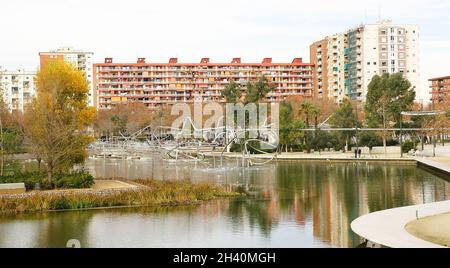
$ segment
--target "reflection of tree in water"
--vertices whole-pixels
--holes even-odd
[[[416,167],[401,167],[401,168],[389,166],[375,166],[370,168],[367,178],[367,187],[372,190],[368,192],[368,206],[370,212],[377,211],[389,208],[404,206],[408,205],[412,203],[411,197],[412,183],[411,179],[414,178],[414,181],[419,181],[423,179],[416,175]]]
[[[269,236],[272,229],[277,226],[281,216],[293,216],[299,226],[305,225],[308,219],[312,219],[313,235],[335,246],[356,246],[361,243],[361,239],[351,231],[350,223],[359,216],[371,212],[396,207],[409,205],[421,202],[421,189],[426,181],[430,186],[430,180],[437,181],[436,177],[413,166],[395,166],[383,164],[349,163],[342,164],[332,163],[285,163],[281,162],[276,167],[271,186],[267,187],[264,182],[267,178],[258,177],[249,181],[254,188],[259,188],[259,192],[254,198],[230,203],[229,212],[235,225],[241,223],[244,217],[248,217],[251,226],[259,226],[260,230],[264,235]]]
[[[151,214],[167,215],[171,213],[190,213],[198,206],[190,206],[168,207],[170,206],[156,207],[128,208],[97,210],[84,210],[60,212],[53,212],[41,214],[40,218],[45,218],[46,220],[45,228],[42,230],[38,246],[43,247],[66,247],[67,240],[76,239],[80,241],[82,247],[91,247],[94,245],[89,245],[89,226],[92,219],[102,213],[106,213],[110,215],[116,214],[118,216],[130,213]],[[58,215],[51,215],[55,213]]]
[[[244,188],[247,193],[252,193],[252,196],[248,198],[243,198],[229,203],[228,212],[234,227],[241,226],[247,218],[251,228],[258,228],[262,235],[269,237],[272,229],[278,225],[278,216],[273,212],[277,212],[276,205],[278,198],[273,196],[275,192],[270,184],[273,178],[265,176],[261,176],[258,172],[253,172],[248,174],[244,181],[242,183],[246,184]]]
[[[42,231],[38,243],[39,247],[66,247],[67,241],[71,239],[76,239],[80,241],[82,247],[87,247],[89,242],[88,235],[89,224],[94,214],[94,210],[87,211],[78,211],[56,212],[50,212],[45,214],[46,222],[45,228]],[[57,217],[55,217],[54,213],[58,213]]]

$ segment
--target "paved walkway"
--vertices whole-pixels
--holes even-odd
[[[353,153],[330,152],[314,153],[300,153],[296,152],[294,153],[283,153],[278,155],[272,154],[266,154],[250,155],[251,158],[268,159],[275,158],[279,160],[316,160],[355,161],[392,161],[411,162],[415,162],[415,159],[407,156],[400,158],[398,154],[389,154],[386,156],[383,154],[363,155],[361,158],[355,158]],[[224,156],[230,158],[241,158],[243,154],[239,153],[225,153]],[[206,156],[220,156],[220,153],[210,153]]]
[[[96,190],[114,189],[133,188],[138,187],[136,186],[125,182],[114,180],[95,180],[95,184],[90,188]]]
[[[393,248],[443,248],[443,246],[426,241],[416,237],[409,233],[405,228],[406,225],[411,222],[417,220],[416,215],[420,218],[446,213],[450,212],[450,201],[439,202],[391,209],[376,212],[365,215],[358,218],[351,223],[351,227],[354,232],[360,236],[376,244]]]

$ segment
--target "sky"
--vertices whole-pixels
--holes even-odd
[[[167,0],[160,1],[149,0],[1,0],[0,5],[0,66],[9,70],[21,68],[28,70],[37,70],[39,63],[38,53],[67,46],[94,52],[95,62],[103,62],[105,57],[113,57],[115,62],[135,62],[138,57],[145,57],[148,62],[167,62],[170,57],[178,57],[180,62],[199,62],[201,57],[209,57],[212,62],[229,62],[234,57],[241,57],[243,62],[261,62],[263,57],[272,57],[274,62],[289,62],[297,56],[309,63],[309,45],[325,36],[341,32],[364,23],[375,23],[379,18],[391,20],[395,23],[417,24],[420,28],[420,68],[422,97],[426,99],[429,88],[428,78],[450,75],[450,1],[436,0],[305,0]]]

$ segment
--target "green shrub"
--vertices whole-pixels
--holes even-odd
[[[402,149],[403,153],[407,153],[413,149],[416,149],[415,143],[411,141],[407,141],[402,144]]]
[[[68,174],[57,174],[54,178],[54,183],[56,188],[64,189],[89,188],[94,184],[94,180],[93,176],[88,173],[83,171],[78,171],[80,172],[75,172]]]
[[[386,146],[395,146],[399,145],[399,141],[398,140],[388,139],[386,142]]]
[[[64,189],[83,188],[90,188],[94,183],[94,177],[85,171],[81,171],[69,173],[63,173],[55,174],[53,178],[53,184],[50,184],[48,181],[47,173],[34,171],[35,172],[18,172],[0,177],[0,183],[19,183],[23,182],[27,190],[31,190],[35,189],[38,184],[42,190],[58,188]]]

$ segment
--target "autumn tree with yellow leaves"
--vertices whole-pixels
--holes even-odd
[[[88,83],[82,72],[72,65],[63,61],[53,61],[46,64],[38,73],[36,77],[36,81],[37,96],[27,108],[25,112],[24,121],[25,136],[30,152],[33,153],[37,160],[44,163],[47,171],[49,183],[52,183],[52,178],[55,172],[65,172],[70,170],[76,164],[83,163],[87,155],[87,146],[92,140],[91,136],[87,134],[87,127],[92,124],[93,119],[95,115],[95,109],[87,106],[88,91],[89,91]]]

